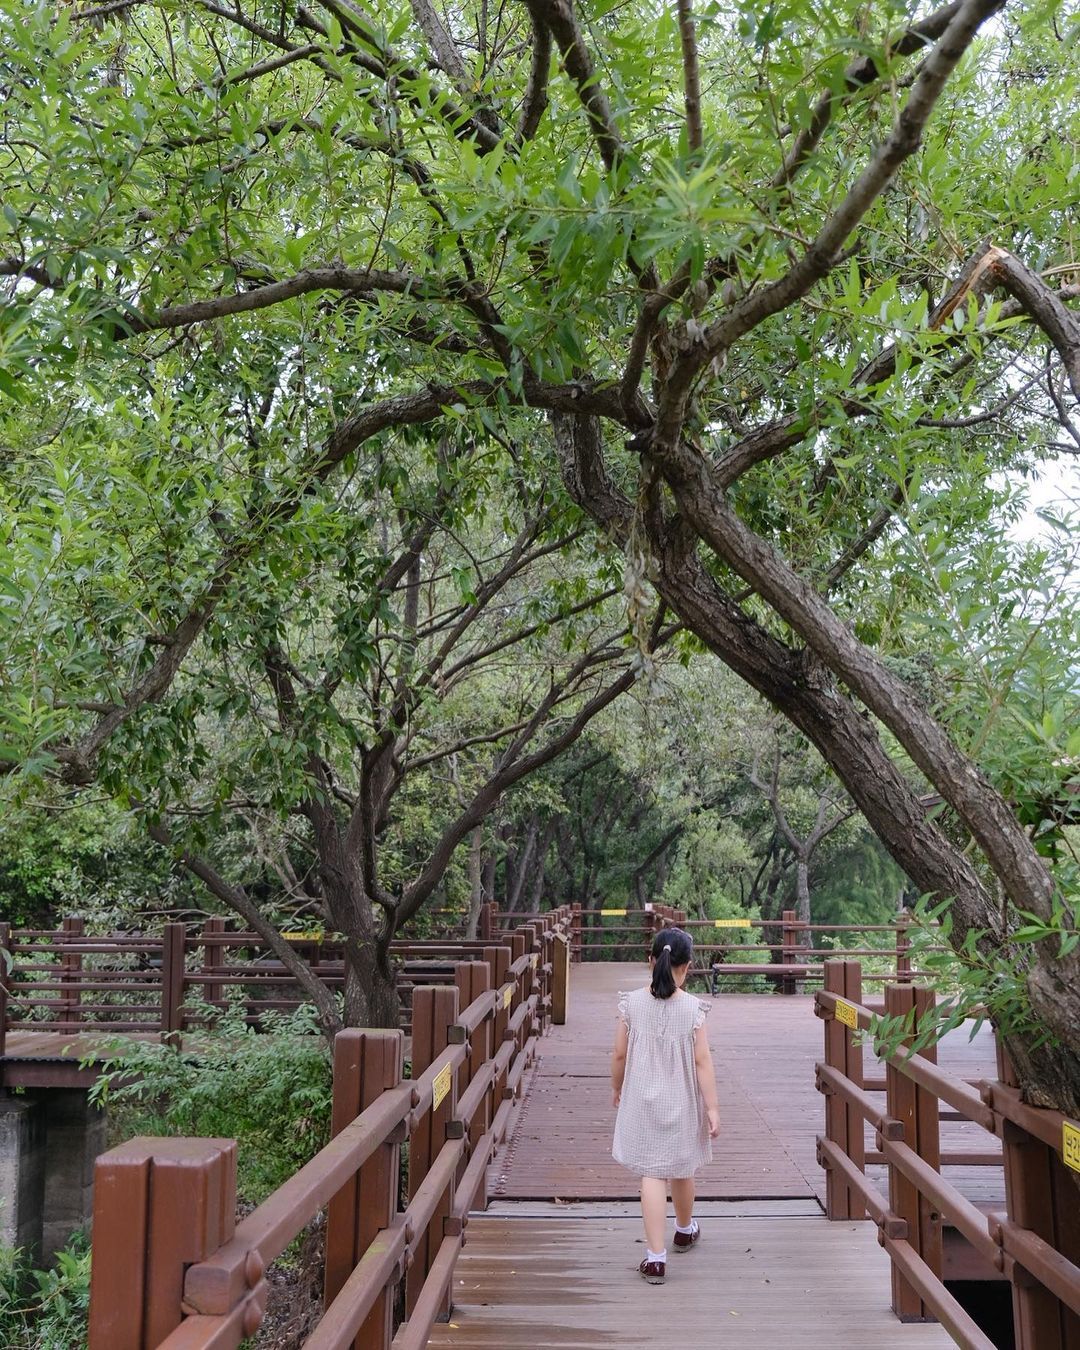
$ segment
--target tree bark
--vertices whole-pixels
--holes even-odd
[[[484,898],[483,877],[482,873],[483,863],[483,826],[479,825],[474,828],[470,841],[468,857],[468,874],[470,887],[469,906],[465,935],[467,940],[476,940],[480,914]]]

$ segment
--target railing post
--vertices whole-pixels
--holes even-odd
[[[1006,1118],[1001,1120],[1007,1218],[1015,1225],[1030,1230],[1073,1263],[1080,1262],[1080,1225],[1077,1221],[1076,1187],[1055,1149]],[[1073,1350],[1080,1342],[1077,1332],[1080,1319],[1016,1263],[1011,1274],[1015,1350]],[[1003,1084],[1016,1087],[1016,1075],[1005,1049],[998,1043],[998,1072]],[[993,1085],[989,1085],[991,1106]]]
[[[902,1122],[905,1142],[923,1161],[936,1170],[940,1169],[939,1121],[938,1099],[933,1093],[921,1087],[891,1064],[886,1063],[886,1108],[889,1118]],[[943,1267],[941,1214],[896,1167],[889,1166],[890,1210],[906,1222],[909,1244],[940,1281]],[[885,988],[885,1016],[911,1018],[912,1034],[904,1044],[910,1045],[922,1019],[931,1016],[934,1002],[933,991],[909,985],[888,984]],[[894,1265],[892,1272],[892,1307],[901,1321],[935,1320],[931,1310]],[[918,1053],[936,1063],[936,1048],[930,1045]]]
[[[163,933],[162,964],[161,1027],[162,1039],[178,1045],[182,1028],[184,991],[185,927],[179,923],[166,923]]]
[[[825,1137],[837,1145],[861,1172],[865,1171],[864,1123],[858,1111],[837,1095],[829,1093],[825,1097]],[[863,1050],[852,1029],[832,1016],[825,1020],[825,1062],[859,1087],[863,1086]],[[865,1219],[865,1210],[861,1199],[832,1168],[826,1174],[826,1213],[829,1220]],[[861,964],[856,961],[825,961],[824,966],[824,989],[857,1006],[861,1005]]]
[[[896,923],[896,979],[898,983],[907,984],[911,982],[912,974],[910,951],[910,931],[911,917],[910,912],[905,910],[898,915]]]
[[[135,1138],[100,1156],[95,1164],[93,1238],[88,1350],[153,1350],[183,1322],[183,1285],[186,1265],[206,1260],[234,1234],[236,1200],[236,1144],[231,1139]],[[250,1304],[244,1323],[245,1334],[252,1335],[259,1325],[266,1285],[244,1293]]]
[[[450,986],[418,986],[413,993],[412,1073],[414,1079],[420,1077],[449,1044],[449,1028],[458,1018],[458,989]],[[447,1125],[456,1107],[457,1093],[453,1075],[450,1090],[437,1108],[425,1113],[410,1138],[409,1161],[409,1196],[414,1197],[440,1151],[447,1137]],[[442,1240],[444,1220],[451,1213],[452,1185],[441,1199],[425,1232],[418,1235],[413,1248],[413,1261],[406,1276],[406,1317],[411,1316],[423,1285]]]
[[[570,941],[564,934],[555,934],[552,952],[553,975],[552,994],[552,1021],[554,1025],[565,1025],[567,1018],[569,1001],[570,957]]]
[[[490,942],[494,940],[495,936],[492,911],[493,907],[489,901],[481,905],[478,926],[478,937],[481,941]]]
[[[70,917],[62,920],[62,940],[59,979],[63,991],[60,996],[58,1010],[61,1023],[80,1023],[81,982],[83,962],[82,953],[69,953],[66,949],[68,942],[78,942],[84,937],[85,923],[83,917]]]
[[[225,964],[223,948],[219,943],[206,940],[220,937],[225,932],[226,922],[222,916],[206,918],[203,928],[203,956],[202,971],[205,976],[211,976],[222,969]],[[208,1004],[216,1007],[223,1002],[223,985],[208,981],[202,985],[202,999]]]
[[[5,922],[0,924],[0,1057],[6,1052],[6,1037],[8,1025],[8,995],[12,980],[14,963],[13,946],[11,938],[11,925]]]
[[[580,903],[574,903],[571,908],[571,961],[584,961],[582,918],[582,908]]]
[[[789,909],[782,912],[782,947],[781,956],[782,964],[786,966],[794,965],[797,959],[799,930],[797,926],[797,912]],[[780,982],[781,992],[786,995],[794,995],[797,991],[797,982],[791,975],[785,975]]]
[[[397,1212],[399,1177],[399,1143],[386,1141],[329,1202],[327,1213],[324,1304],[328,1308],[378,1233],[389,1226]],[[403,1036],[400,1031],[349,1028],[337,1034],[334,1044],[334,1080],[331,1130],[335,1137],[383,1093],[401,1082],[403,1067]],[[395,1291],[390,1285],[379,1296],[353,1342],[354,1350],[389,1350],[393,1334]]]
[[[459,997],[459,1012],[463,1012],[473,1002],[491,989],[491,974],[488,964],[482,961],[468,961],[455,964],[455,982]],[[470,1033],[471,1051],[459,1074],[458,1089],[459,1096],[468,1088],[477,1073],[494,1052],[494,1047],[491,1043],[492,1019],[488,1017]],[[486,1100],[484,1108],[477,1113],[469,1130],[470,1152],[483,1137],[490,1125],[490,1100]],[[469,1160],[463,1159],[459,1172],[463,1172]]]

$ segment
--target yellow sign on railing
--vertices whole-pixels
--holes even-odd
[[[728,919],[717,919],[713,921],[715,928],[747,928],[751,927],[751,920],[747,918],[730,918]]]
[[[1065,1120],[1062,1127],[1062,1158],[1064,1163],[1073,1170],[1080,1172],[1080,1128]]]
[[[502,1006],[507,1009],[511,1004],[513,992],[513,985],[507,985],[503,991],[502,1002]]]
[[[837,999],[835,1006],[835,1019],[853,1029],[858,1028],[858,1016],[856,1006],[841,999]]]
[[[599,911],[601,915],[612,916],[626,916],[628,910],[624,909],[612,909],[606,908]]]
[[[447,1065],[438,1073],[433,1082],[433,1097],[432,1110],[437,1109],[450,1091],[452,1079],[451,1065]]]
[[[294,931],[284,932],[280,935],[287,941],[297,941],[320,942],[324,940],[325,935],[322,931]]]

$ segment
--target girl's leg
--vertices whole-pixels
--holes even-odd
[[[671,1192],[675,1210],[676,1224],[685,1229],[689,1227],[692,1221],[695,1196],[695,1178],[691,1177],[671,1180]]]
[[[650,1251],[658,1253],[665,1251],[666,1210],[667,1206],[667,1183],[665,1179],[641,1177],[641,1199],[643,1219],[647,1246]]]

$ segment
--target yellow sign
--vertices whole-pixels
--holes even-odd
[[[288,941],[298,941],[321,942],[324,937],[324,933],[317,931],[291,931],[282,933],[282,937]]]
[[[732,918],[730,919],[720,919],[714,920],[714,927],[719,928],[749,928],[752,922],[746,918]]]
[[[854,1005],[838,998],[835,1005],[835,1019],[855,1030],[858,1025],[857,1009]]]
[[[450,1065],[446,1065],[436,1076],[433,1083],[433,1110],[438,1108],[449,1092],[452,1080],[452,1071]]]
[[[532,953],[530,956],[531,965],[534,971],[537,967],[539,962],[539,953]]]
[[[503,1008],[508,1008],[511,1004],[513,992],[513,985],[508,985],[503,989],[502,1004]]]
[[[1062,1127],[1062,1159],[1066,1165],[1076,1171],[1080,1172],[1080,1127],[1065,1121]]]
[[[600,915],[613,916],[626,916],[628,910],[624,909],[609,909],[605,908],[600,910]]]

